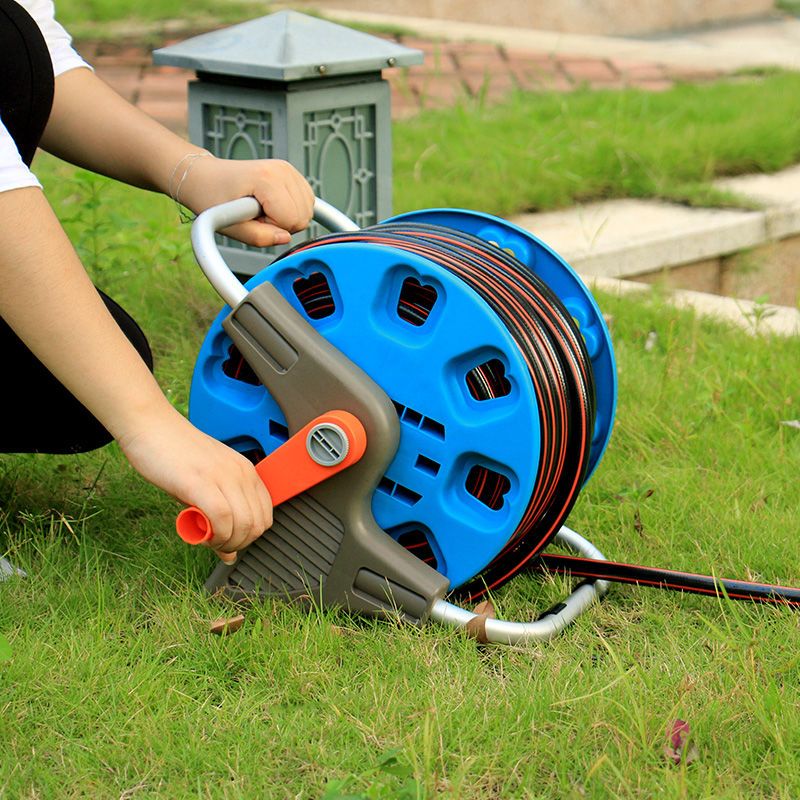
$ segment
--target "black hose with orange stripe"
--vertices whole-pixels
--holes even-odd
[[[560,529],[573,507],[586,476],[595,416],[595,397],[592,367],[580,332],[566,308],[552,290],[513,255],[474,236],[449,228],[425,224],[398,222],[378,225],[355,232],[329,234],[294,248],[291,253],[342,243],[374,243],[420,255],[460,278],[483,298],[511,333],[530,372],[540,418],[541,441],[536,482],[521,521],[500,553],[484,570],[457,591],[470,601],[503,584],[522,569],[534,566],[590,579],[602,579],[709,595],[726,595],[732,599],[800,606],[800,589],[725,579],[675,571],[541,552]],[[487,363],[473,369],[467,376],[467,387],[476,400],[490,399],[507,393],[504,374]],[[468,491],[491,508],[498,508],[506,487],[499,484],[505,477],[478,467],[468,477]],[[413,324],[423,324],[430,305],[426,286],[402,299],[401,315]],[[325,308],[330,300],[317,285],[308,285],[304,305]],[[426,560],[427,539],[401,541],[410,550]]]
[[[730,579],[611,561],[599,561],[560,554],[541,554],[541,566],[552,572],[567,573],[577,577],[608,580],[670,590],[717,596],[725,595],[733,599],[800,607],[800,588],[795,588]]]

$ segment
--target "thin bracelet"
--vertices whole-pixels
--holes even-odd
[[[193,221],[195,216],[186,212],[180,201],[180,193],[184,182],[189,174],[197,159],[207,157],[214,157],[211,153],[205,151],[198,153],[190,153],[186,154],[178,161],[173,169],[168,182],[168,194],[174,201],[178,209],[180,221],[186,223]],[[173,192],[172,187],[177,173],[181,165],[188,160],[189,162]]]

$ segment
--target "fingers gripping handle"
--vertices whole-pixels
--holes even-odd
[[[363,456],[366,448],[366,432],[358,418],[348,412],[337,410],[318,416],[255,466],[256,472],[270,494],[273,506],[277,506],[355,463]],[[210,541],[213,537],[212,526],[207,516],[197,507],[189,507],[180,512],[176,520],[176,530],[181,539],[192,546]]]
[[[314,220],[324,227],[333,232],[350,232],[360,230],[359,226],[342,212],[333,206],[319,198],[315,198],[313,213]]]
[[[262,213],[262,209],[255,197],[243,197],[205,210],[197,217],[192,226],[191,239],[196,259],[209,281],[224,301],[233,309],[246,297],[247,290],[231,271],[223,259],[216,242],[215,233],[229,226],[256,218]],[[314,219],[320,224],[332,231],[356,231],[360,228],[343,213],[317,197],[314,204]]]

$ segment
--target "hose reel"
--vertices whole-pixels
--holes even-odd
[[[486,620],[486,638],[504,642],[550,638],[607,590],[605,578],[627,580],[593,568],[605,558],[589,541],[563,526],[580,489],[596,469],[610,437],[616,404],[616,374],[610,336],[600,311],[586,286],[560,257],[532,235],[501,219],[467,210],[429,210],[405,214],[364,230],[318,199],[314,217],[334,233],[292,249],[242,286],[224,263],[214,242],[214,232],[260,213],[252,197],[207,210],[196,221],[191,234],[199,264],[228,305],[213,322],[197,357],[190,398],[190,417],[195,425],[257,461],[272,453],[317,415],[336,408],[355,415],[367,430],[366,456],[362,461],[275,509],[274,527],[242,553],[234,567],[218,566],[206,587],[234,594],[316,595],[324,602],[376,614],[399,612],[417,623],[429,618],[464,627],[475,615],[443,599],[453,588],[471,600],[500,585],[537,558],[553,538],[579,553],[578,560],[550,555],[541,560],[552,570],[574,571],[589,578],[566,600],[534,623]]]
[[[532,348],[546,332],[513,330],[513,308],[504,322],[489,292],[498,287],[497,276],[474,275],[451,253],[438,247],[437,234],[447,233],[450,249],[480,244],[485,252],[475,254],[475,262],[492,256],[498,263],[485,263],[498,274],[516,265],[506,250],[512,250],[540,269],[558,274],[568,293],[559,324],[570,326],[574,345],[587,339],[588,380],[603,385],[579,483],[593,471],[610,436],[616,388],[611,344],[602,316],[587,289],[563,262],[527,233],[492,217],[464,212],[431,212],[404,216],[370,230],[325,237],[278,260],[247,283],[248,290],[268,281],[316,331],[365,371],[387,393],[397,411],[401,433],[398,451],[376,490],[371,507],[379,525],[393,537],[422,552],[455,587],[473,578],[505,547],[525,516],[539,476],[542,426],[533,375],[515,334]],[[244,452],[268,454],[288,436],[285,417],[277,402],[262,388],[223,330],[221,314],[212,326],[200,352],[191,392],[190,417],[198,427]],[[556,457],[546,429],[543,437],[550,460]],[[448,258],[462,268],[459,275],[442,265]],[[533,269],[515,261],[527,278],[537,277]],[[518,277],[511,273],[501,287],[510,295],[508,283]],[[556,394],[560,386],[541,389]],[[540,373],[550,365],[538,363]],[[559,302],[553,292],[547,300]]]

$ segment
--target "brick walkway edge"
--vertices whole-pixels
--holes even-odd
[[[618,89],[628,87],[651,91],[664,91],[679,81],[703,81],[720,77],[720,71],[688,69],[654,63],[567,56],[507,49],[499,45],[475,42],[441,42],[403,36],[390,37],[404,46],[421,50],[425,55],[424,64],[408,68],[384,70],[384,76],[391,84],[393,117],[409,117],[424,109],[450,106],[465,99],[481,97],[492,102],[516,88],[529,91],[569,91],[582,86],[594,89]],[[102,78],[124,97],[173,130],[186,133],[186,85],[194,76],[191,70],[152,65],[151,49],[137,43],[78,41],[75,46]],[[164,46],[177,40],[164,40]]]

